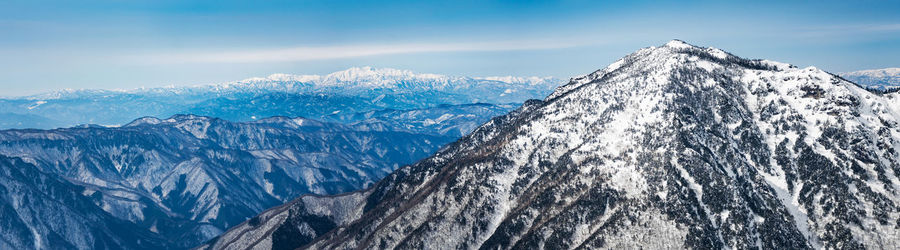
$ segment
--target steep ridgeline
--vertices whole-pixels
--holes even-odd
[[[542,101],[531,101],[506,116],[496,118],[429,158],[396,171],[369,189],[334,197],[306,196],[265,212],[233,228],[204,247],[216,249],[241,249],[250,247],[286,249],[305,246],[314,248],[495,249],[578,248],[699,248],[708,249],[761,247],[765,249],[846,248],[896,249],[900,244],[898,229],[900,214],[900,126],[900,96],[895,94],[878,95],[816,68],[800,69],[783,63],[739,58],[717,49],[696,47],[677,40],[663,46],[642,49],[601,70],[572,80]]]
[[[508,103],[520,103],[528,99],[544,97],[562,82],[556,79],[544,77],[461,77],[414,73],[410,71],[385,68],[361,67],[332,73],[324,76],[275,74],[264,78],[255,78],[234,82],[192,87],[179,87],[126,90],[70,90],[17,98],[0,98],[0,128],[54,128],[88,124],[120,125],[142,116],[167,117],[176,114],[191,114],[221,118],[233,121],[250,121],[273,116],[304,117],[320,120],[334,114],[349,114],[387,109],[403,110],[432,108],[441,105],[457,105],[479,103],[503,104]]]
[[[175,247],[190,247],[207,240],[269,207],[276,206],[306,193],[335,194],[368,187],[398,167],[428,156],[445,144],[455,140],[456,136],[441,136],[390,131],[373,131],[340,124],[318,122],[310,119],[275,117],[252,122],[236,123],[214,118],[180,115],[164,120],[150,117],[139,119],[122,127],[111,128],[92,126],[50,130],[0,130],[0,155],[20,158],[44,172],[62,177],[67,181],[82,187],[94,206],[144,229],[158,233],[173,242]],[[43,204],[32,204],[38,207],[22,209],[41,210]],[[59,232],[80,235],[85,231]],[[3,199],[13,204],[32,205]],[[65,226],[70,221],[58,221]],[[10,216],[6,211],[1,216]]]
[[[166,245],[165,240],[148,230],[136,227],[130,223],[111,216],[95,205],[91,196],[86,196],[84,192],[89,192],[82,187],[74,185],[58,177],[41,172],[33,165],[25,162],[18,158],[11,158],[0,155],[0,223],[0,249],[146,249],[159,248]]]
[[[900,68],[886,68],[884,69],[879,69],[865,70],[842,73],[839,75],[847,79],[872,88],[883,90],[890,90],[900,88]]]

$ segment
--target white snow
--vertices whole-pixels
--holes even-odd
[[[36,102],[35,103],[27,108],[28,109],[30,110],[36,108],[41,105],[47,103],[47,101],[41,100]]]
[[[718,58],[723,59],[727,58],[728,56],[728,54],[724,51],[716,48],[710,47],[708,48],[707,48],[706,52]]]
[[[647,177],[648,173],[672,175],[686,186],[690,198],[705,215],[686,220],[709,218],[714,227],[749,217],[748,227],[757,229],[769,220],[783,219],[730,208],[714,212],[704,199],[715,200],[719,190],[703,174],[728,182],[741,175],[752,184],[770,187],[781,206],[773,206],[778,213],[784,208],[802,235],[816,248],[822,247],[819,237],[825,234],[824,224],[840,219],[824,213],[822,191],[814,194],[812,207],[806,207],[800,198],[800,190],[811,187],[824,189],[813,181],[796,183],[789,189],[785,169],[773,157],[762,162],[737,148],[738,134],[725,134],[720,137],[729,148],[712,150],[732,150],[740,152],[734,165],[725,164],[723,172],[685,163],[703,155],[691,147],[684,147],[676,141],[679,135],[665,134],[681,122],[678,133],[687,133],[701,129],[719,129],[726,133],[742,130],[759,133],[769,155],[774,156],[777,145],[786,140],[789,147],[802,143],[810,145],[816,153],[836,164],[850,154],[819,143],[826,123],[845,129],[851,134],[859,129],[880,130],[882,121],[896,124],[900,107],[894,94],[879,96],[835,80],[830,74],[812,67],[801,69],[779,62],[757,61],[776,69],[754,69],[725,64],[708,56],[691,56],[683,50],[709,53],[712,57],[729,60],[739,60],[716,48],[701,49],[675,39],[662,47],[643,49],[603,69],[574,79],[567,85],[559,87],[542,105],[523,114],[513,127],[489,130],[494,123],[485,124],[487,137],[476,133],[459,152],[466,157],[484,153],[488,159],[439,168],[453,160],[455,147],[428,161],[436,167],[405,176],[423,176],[414,182],[387,183],[398,189],[401,207],[390,207],[382,213],[389,218],[376,218],[359,227],[372,231],[365,238],[394,248],[404,239],[438,242],[421,248],[437,248],[465,243],[476,249],[495,233],[500,224],[512,219],[539,239],[553,235],[552,221],[582,196],[591,187],[616,190],[618,206],[606,205],[606,213],[589,219],[577,216],[567,217],[565,226],[574,230],[570,240],[577,246],[593,235],[601,235],[608,248],[682,248],[690,225],[679,224],[652,206],[636,211],[620,204],[651,202],[648,198],[685,199],[668,193],[670,187],[679,184]],[[737,104],[733,113],[718,113],[714,106],[709,120],[697,121],[677,120],[671,109],[682,93],[671,93],[672,87],[693,94],[709,91]],[[306,197],[302,199],[308,212],[335,218],[343,225],[357,219],[364,195],[334,198]],[[874,204],[865,203],[858,206],[866,211],[859,225],[846,225],[854,236],[870,248],[889,248],[896,242],[895,229],[881,225],[871,217]],[[562,190],[539,198],[553,205],[545,210],[529,206],[530,191],[545,188]],[[322,242],[312,248],[361,248],[351,235],[336,241]],[[900,198],[877,180],[862,183],[895,204]],[[682,69],[697,70],[697,81],[671,81]],[[900,148],[900,132],[894,127],[888,132],[887,147]],[[373,69],[356,69],[339,77],[368,77]],[[864,108],[853,108],[835,102],[857,99]],[[895,187],[900,184],[895,172],[885,173]],[[729,82],[716,80],[723,76],[732,78],[738,86],[728,86]],[[860,164],[867,173],[876,173],[872,164]],[[790,129],[774,121],[791,118]],[[863,186],[851,185],[849,192],[857,194]],[[760,187],[758,194],[768,198],[769,189]],[[557,173],[574,173],[562,179],[553,179]],[[897,221],[899,215],[893,211],[888,217],[891,222]],[[411,72],[388,72],[383,75],[407,75]],[[611,217],[616,212],[627,212],[629,216]],[[710,166],[724,160],[713,157]],[[434,124],[445,117],[441,117],[425,123]],[[653,169],[659,167],[647,162],[663,165],[665,170]],[[866,134],[870,140],[878,140],[877,136]],[[551,180],[536,184],[540,177]],[[422,235],[409,237],[414,230]],[[792,151],[786,158],[797,158]],[[750,128],[745,127],[741,122],[750,122]],[[711,132],[700,136],[719,135]],[[718,230],[718,239],[725,239]]]
[[[685,41],[677,40],[672,40],[668,42],[664,45],[664,46],[672,48],[682,49],[686,49],[693,48],[693,46],[684,42]]]

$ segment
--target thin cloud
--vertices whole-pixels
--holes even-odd
[[[882,25],[871,25],[865,28],[868,30],[873,31],[900,31],[900,24],[886,24]]]
[[[353,45],[310,47],[297,47],[273,49],[220,51],[216,52],[195,52],[147,55],[139,56],[139,60],[147,62],[166,63],[259,63],[304,61],[347,58],[384,55],[421,53],[442,52],[505,51],[555,49],[568,48],[578,46],[576,43],[539,41],[509,41],[504,42],[452,43],[429,43],[407,44],[377,45]]]
[[[888,33],[900,31],[900,23],[893,23],[889,24],[865,24],[843,25],[822,26],[805,28],[799,35],[812,37],[827,36],[841,36],[862,34],[871,33]]]

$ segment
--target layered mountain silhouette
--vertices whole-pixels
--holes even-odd
[[[3,223],[0,238],[0,248],[5,249],[143,249],[163,248],[172,243],[152,232],[112,216],[95,205],[93,199],[88,190],[70,183],[58,177],[41,172],[37,167],[18,158],[12,158],[0,155],[0,210],[0,219]]]
[[[306,193],[335,194],[368,187],[397,168],[428,156],[457,137],[365,128],[300,118],[274,117],[251,122],[237,123],[215,118],[189,115],[179,115],[166,119],[149,117],[138,119],[121,127],[86,126],[49,130],[0,130],[0,154],[7,163],[8,179],[3,184],[22,182],[17,188],[7,187],[8,194],[0,200],[9,210],[0,213],[6,232],[29,232],[38,229],[34,242],[26,237],[10,237],[7,243],[15,248],[43,240],[49,246],[70,246],[83,249],[105,244],[130,248],[148,241],[130,236],[133,227],[166,239],[157,246],[186,248],[200,244],[267,208],[281,204]],[[62,213],[47,218],[68,217],[72,219],[39,219],[59,209]],[[96,221],[119,224],[94,229]],[[20,198],[22,188],[48,197],[26,194]],[[70,238],[52,239],[52,232]],[[21,211],[36,211],[30,214]]]
[[[64,187],[71,189],[65,193],[84,197],[45,195],[49,201],[21,200],[19,195],[0,196],[0,202],[9,208],[0,215],[0,224],[7,225],[4,246],[11,248],[61,247],[82,249],[101,248],[186,248],[198,245],[268,208],[285,203],[303,194],[336,194],[366,188],[401,166],[416,162],[496,116],[504,114],[520,105],[515,103],[483,103],[479,101],[524,100],[529,96],[543,96],[552,89],[553,78],[482,78],[454,77],[366,67],[352,69],[324,76],[276,75],[230,83],[195,87],[142,89],[126,91],[83,90],[58,92],[22,98],[0,99],[4,111],[17,112],[0,114],[0,127],[57,127],[60,121],[118,123],[127,118],[132,120],[120,125],[100,125],[88,124],[56,129],[16,129],[0,131],[0,155],[35,169],[34,173],[9,176],[9,183],[33,183],[32,176],[52,178],[59,184],[31,186],[29,191],[55,194]],[[141,114],[166,114],[180,110],[218,116],[176,115],[162,119],[154,117],[132,118]],[[43,216],[81,219],[42,221]],[[317,119],[280,116],[285,115],[311,115]],[[97,225],[98,218],[110,218],[106,225]]]
[[[540,98],[552,92],[562,81],[547,77],[471,77],[416,73],[410,71],[386,68],[357,67],[324,75],[304,75],[274,74],[267,77],[253,78],[233,82],[187,87],[146,88],[127,90],[65,90],[30,96],[0,98],[0,128],[32,128],[47,129],[76,126],[82,124],[122,125],[136,118],[145,116],[166,117],[178,114],[190,114],[220,118],[232,121],[251,121],[274,116],[302,117],[319,120],[338,114],[343,116],[386,109],[397,110],[424,109],[437,107],[441,105],[464,105],[480,103],[502,104],[513,103],[520,104],[527,99]]]
[[[845,78],[868,87],[880,90],[897,90],[900,86],[900,68],[885,68],[883,69],[878,69],[864,70],[841,73],[840,75]]]
[[[333,196],[306,195],[284,205],[272,208],[237,226],[202,247],[211,249],[292,248],[341,249],[437,249],[687,248],[719,249],[726,248],[803,249],[807,248],[888,249],[900,247],[900,154],[900,95],[871,92],[817,68],[798,68],[784,63],[740,58],[715,48],[702,48],[675,40],[662,46],[642,49],[601,70],[571,80],[542,101],[529,101],[512,113],[494,119],[430,157],[395,171],[369,189]]]

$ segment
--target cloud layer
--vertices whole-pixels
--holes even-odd
[[[397,54],[447,52],[500,51],[533,50],[568,48],[579,45],[575,43],[552,41],[504,41],[502,42],[447,43],[425,43],[378,45],[351,45],[308,47],[296,47],[273,49],[243,50],[233,50],[143,55],[137,59],[154,63],[259,63],[303,61],[360,57]]]

